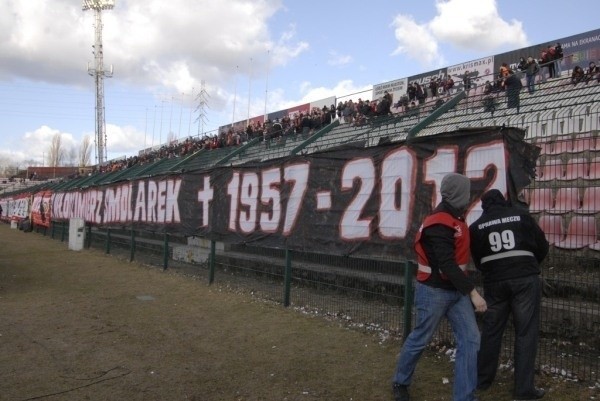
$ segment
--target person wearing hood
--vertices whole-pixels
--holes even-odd
[[[505,79],[504,83],[506,90],[507,108],[516,108],[518,114],[520,110],[520,94],[522,87],[522,83],[520,79],[516,76],[512,70],[508,72],[508,75]]]
[[[414,305],[417,312],[416,326],[405,340],[397,362],[392,388],[395,401],[410,401],[408,389],[418,361],[423,351],[430,342],[442,319],[446,316],[452,328],[457,346],[453,390],[453,401],[476,401],[475,393],[477,384],[477,354],[480,343],[480,336],[474,311],[483,312],[487,309],[485,300],[480,296],[466,270],[470,258],[469,251],[469,231],[463,217],[470,200],[470,181],[465,175],[450,173],[443,177],[440,188],[442,200],[432,213],[425,218],[415,238],[415,249],[418,261],[418,266]]]
[[[482,273],[483,279],[484,296],[489,309],[483,316],[482,324],[481,345],[478,357],[478,388],[483,391],[490,387],[496,375],[504,330],[511,312],[515,331],[514,360],[514,398],[518,400],[542,399],[546,391],[534,387],[535,362],[539,333],[539,318],[541,297],[540,264],[548,254],[549,244],[544,233],[530,214],[524,209],[511,206],[498,189],[492,189],[483,194],[481,201],[483,213],[469,228],[471,239],[471,255],[476,268]]]

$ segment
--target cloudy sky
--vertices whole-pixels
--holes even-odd
[[[114,9],[102,12],[105,71],[112,68],[113,76],[105,80],[105,93],[108,159],[132,155],[144,148],[160,144],[172,137],[179,138],[211,132],[221,125],[316,100],[366,91],[376,84],[518,48],[547,42],[598,28],[595,14],[579,7],[553,6],[548,1],[487,0],[355,1],[231,0],[115,0]],[[60,132],[63,146],[76,152],[85,136],[94,137],[95,80],[88,74],[88,63],[94,67],[94,11],[82,11],[82,0],[0,0],[0,166],[9,164],[21,167],[46,163],[52,137]]]

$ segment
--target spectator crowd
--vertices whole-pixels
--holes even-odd
[[[272,121],[268,119],[263,123],[256,121],[249,124],[242,130],[235,130],[231,126],[214,135],[205,135],[201,137],[189,137],[184,140],[177,140],[153,150],[142,151],[139,155],[112,160],[103,165],[97,166],[92,173],[103,173],[123,170],[138,165],[150,164],[163,159],[185,157],[200,151],[207,151],[229,147],[236,147],[256,138],[265,142],[268,147],[270,143],[277,143],[287,136],[300,135],[306,136],[311,135],[315,131],[331,123],[335,117],[335,105],[330,107],[314,108],[309,112],[303,113],[301,112]]]
[[[390,93],[385,91],[381,98],[369,100],[364,99],[340,101],[336,105],[317,107],[307,112],[299,112],[263,122],[250,121],[245,128],[238,129],[233,125],[223,129],[217,134],[174,141],[159,148],[141,152],[139,155],[110,161],[102,166],[97,166],[94,172],[106,172],[122,170],[136,165],[147,164],[166,158],[184,157],[200,151],[239,146],[257,138],[265,143],[266,147],[283,142],[287,137],[300,135],[305,138],[337,119],[342,123],[361,126],[378,117],[402,115],[410,116],[419,114],[423,105],[432,101],[431,111],[443,105],[447,97],[461,90],[469,91],[476,87],[474,80],[481,80],[477,71],[466,72],[455,76],[458,80],[458,85],[451,75],[435,77],[425,80],[409,82],[405,94],[395,101]],[[535,90],[536,79],[540,74],[542,80],[560,77],[562,73],[561,64],[564,56],[561,44],[557,43],[542,49],[537,59],[532,56],[520,58],[518,63],[510,64],[503,62],[498,71],[490,76],[483,86],[482,95],[489,95],[506,92],[508,107],[519,107],[518,95],[522,89],[521,78],[525,79],[525,88],[532,94]],[[579,83],[600,82],[600,67],[591,61],[586,71],[578,65],[573,68],[570,81],[575,85]],[[491,103],[486,110],[494,112],[494,108]]]

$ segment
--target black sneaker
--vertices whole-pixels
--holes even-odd
[[[410,399],[408,391],[408,386],[395,383],[393,385],[392,391],[393,390],[394,401],[409,401]]]
[[[545,394],[545,390],[541,389],[533,388],[535,389],[531,392],[523,395],[515,395],[514,399],[517,401],[526,400],[537,400],[543,398]]]

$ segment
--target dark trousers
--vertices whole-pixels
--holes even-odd
[[[530,394],[534,389],[535,360],[537,352],[539,331],[541,292],[541,283],[538,275],[484,284],[484,297],[487,303],[488,309],[483,315],[481,341],[481,345],[478,355],[478,387],[488,387],[493,381],[497,371],[503,335],[510,313],[512,315],[515,333],[514,356],[514,394],[519,395]]]

